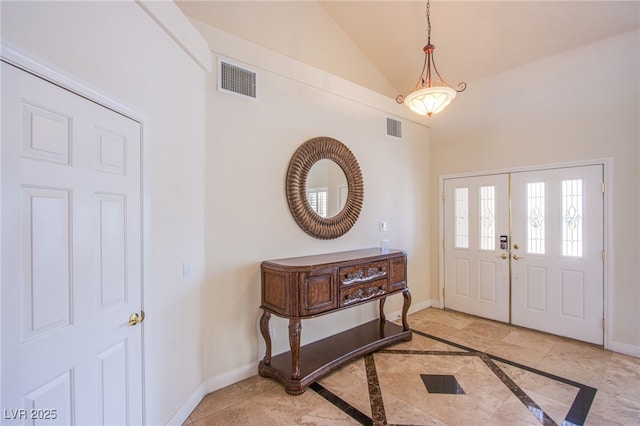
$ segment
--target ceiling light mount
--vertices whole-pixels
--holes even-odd
[[[399,95],[395,98],[398,103],[403,103],[416,113],[430,117],[433,114],[441,111],[455,98],[456,94],[465,90],[467,86],[465,82],[459,83],[456,89],[448,85],[444,79],[440,76],[435,63],[434,53],[435,47],[431,42],[430,1],[427,1],[426,13],[428,33],[428,40],[427,44],[423,49],[425,55],[423,68],[418,80],[411,93],[407,96]]]

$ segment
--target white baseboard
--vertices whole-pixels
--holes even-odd
[[[167,423],[167,425],[181,426],[184,422],[206,395],[210,393],[258,374],[257,368],[259,363],[256,362],[210,378],[201,384],[176,413]]]
[[[257,368],[258,361],[250,364],[208,379],[199,386],[196,390],[176,413],[167,423],[167,425],[181,426],[191,413],[207,394],[210,393],[258,374]],[[428,300],[412,305],[409,310],[409,314],[434,306],[433,301]],[[394,320],[400,318],[402,314],[401,310],[386,314],[389,320]],[[439,302],[435,300],[435,307],[438,307]]]
[[[443,309],[444,308],[441,303],[441,300],[435,299],[437,300],[430,300],[430,305],[428,306],[427,307],[431,307],[439,309]],[[425,307],[420,308],[422,309],[427,308]]]
[[[412,304],[409,309],[408,314],[411,314],[430,307],[434,306],[433,301],[431,300],[427,300],[416,304]],[[391,312],[386,314],[387,319],[392,320],[392,321],[401,318],[402,314],[402,310]],[[436,301],[436,308],[438,304],[438,301]]]
[[[615,352],[631,356],[640,358],[640,346],[623,343],[614,341],[610,341],[606,349]]]

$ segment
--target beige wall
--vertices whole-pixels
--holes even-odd
[[[389,239],[391,247],[405,249],[409,255],[408,279],[415,307],[429,305],[428,185],[429,173],[429,128],[402,117],[406,110],[387,98],[213,29],[206,32],[210,46],[236,61],[243,61],[259,72],[259,100],[255,102],[215,91],[215,73],[205,72],[175,40],[135,2],[2,2],[2,42],[30,55],[135,111],[144,120],[146,141],[145,163],[146,235],[148,240],[144,289],[147,423],[152,424],[181,423],[205,393],[257,372],[257,364],[263,352],[257,327],[260,299],[259,264],[265,259],[377,246],[382,238]],[[322,134],[343,141],[357,157],[364,177],[365,192],[363,210],[353,230],[332,242],[313,239],[299,229],[288,210],[284,192],[284,178],[290,156],[305,140]],[[303,322],[303,342],[309,342],[375,317],[374,303],[335,315]],[[385,137],[386,116],[404,119],[404,140]],[[287,349],[287,323],[274,317],[272,324],[276,328],[275,353]],[[401,296],[387,302],[387,314],[401,310]],[[188,280],[182,277],[182,261],[191,262],[194,274]],[[379,220],[390,224],[387,232],[378,231]],[[175,17],[165,9],[169,22]]]
[[[405,250],[408,254],[408,278],[415,305],[429,303],[428,226],[429,128],[404,120],[404,140],[386,137],[386,111],[407,112],[393,101],[237,38],[200,22],[193,21],[209,42],[214,53],[258,72],[258,102],[216,91],[216,73],[211,74],[206,90],[209,105],[207,111],[206,188],[206,281],[202,291],[202,337],[206,377],[217,377],[232,369],[255,368],[257,360],[263,355],[257,324],[260,313],[260,264],[262,260],[379,246],[382,238],[390,239],[390,247]],[[320,240],[310,237],[299,228],[290,214],[285,195],[285,177],[289,161],[299,145],[316,136],[330,136],[347,145],[359,162],[364,181],[364,204],[358,221],[346,235],[334,240]],[[302,343],[321,338],[373,318],[376,303],[303,322]],[[288,349],[287,322],[272,316],[271,324],[276,328],[274,353]],[[394,296],[386,305],[387,313],[401,310],[402,297]],[[379,221],[388,221],[389,231],[381,232],[378,228]]]
[[[267,46],[284,56],[295,58],[302,62],[336,75],[340,75],[351,81],[357,81],[364,86],[395,99],[398,93],[358,46],[325,9],[326,5],[313,1],[253,1],[249,3],[240,1],[180,1],[179,6],[187,15],[208,23],[221,30],[248,40],[259,40],[260,45]],[[361,16],[362,21],[367,21],[367,16]]]
[[[431,167],[431,234],[437,235],[440,202],[437,197],[438,178],[442,175],[493,170],[507,170],[520,167],[608,158],[612,160],[609,196],[612,201],[608,223],[609,291],[605,297],[607,316],[609,322],[607,340],[611,349],[640,356],[640,283],[638,269],[640,229],[638,225],[639,207],[639,186],[638,167],[640,136],[640,98],[639,33],[635,31],[473,83],[445,111],[432,120]],[[431,294],[435,300],[438,294],[438,243],[434,238],[431,242]]]
[[[203,354],[201,347],[200,297],[204,271],[205,177],[205,72],[134,2],[10,2],[2,1],[2,42],[10,44],[108,96],[146,117],[145,128],[146,144],[145,181],[148,212],[145,216],[148,240],[144,308],[147,313],[145,331],[147,424],[165,424],[203,381]],[[182,278],[182,260],[192,261],[193,275],[188,281]]]
[[[638,195],[638,34],[631,34],[558,57],[473,84],[445,112],[427,122],[436,126],[431,135],[428,126],[412,117],[394,101],[194,21],[213,51],[259,72],[259,101],[250,101],[215,91],[216,72],[207,73],[136,4],[129,2],[12,3],[2,1],[2,39],[123,103],[146,117],[148,233],[147,273],[144,300],[148,316],[145,327],[147,413],[149,424],[175,422],[199,400],[202,394],[255,372],[263,346],[257,330],[260,298],[259,262],[266,259],[376,246],[385,237],[392,247],[406,250],[409,256],[409,281],[414,307],[428,306],[432,297],[437,300],[438,266],[437,254],[438,176],[443,174],[606,157],[613,157],[613,287],[611,340],[625,349],[639,346],[638,329]],[[307,139],[321,135],[333,137],[345,143],[357,157],[364,177],[365,195],[361,216],[352,230],[338,240],[315,240],[299,229],[289,213],[284,193],[284,179],[288,162],[295,149]],[[312,341],[374,317],[374,306],[366,306],[303,322],[303,341]],[[385,118],[389,115],[404,122],[404,140],[385,137]],[[276,329],[275,353],[287,348],[286,322],[273,317],[272,324]],[[606,100],[594,103],[583,89],[594,81]],[[193,277],[182,279],[182,261],[193,264]],[[387,312],[399,311],[402,298],[394,297],[387,305]],[[500,84],[498,94],[487,108],[488,91]],[[388,221],[389,232],[378,232],[378,221]]]

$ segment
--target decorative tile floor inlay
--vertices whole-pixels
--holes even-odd
[[[465,393],[461,386],[453,375],[424,374],[420,374],[421,378],[425,385],[429,393],[446,394],[465,394]]]
[[[284,426],[305,425],[328,426],[380,425],[495,426],[583,425],[587,426],[640,425],[640,358],[609,351],[600,346],[509,325],[453,311],[428,308],[410,315],[413,338],[351,361],[310,385],[307,391],[297,396],[288,395],[279,381],[256,375],[207,394],[185,421],[182,426]],[[422,375],[454,376],[465,394],[429,393]]]
[[[493,376],[523,405],[539,424],[549,426],[561,424],[565,426],[575,426],[584,425],[597,391],[595,388],[551,374],[490,354],[413,329],[414,334],[461,350],[427,350],[405,349],[383,349],[364,357],[371,413],[371,417],[363,413],[319,383],[315,383],[309,387],[362,425],[385,425],[389,424],[384,402],[385,391],[377,372],[375,361],[376,356],[385,356],[398,357],[397,362],[390,365],[401,365],[402,361],[401,357],[416,356],[425,358],[432,357],[479,359],[487,371],[483,372],[487,377]],[[564,418],[558,423],[504,370],[508,368],[512,368],[522,373],[526,372],[560,384],[570,389],[575,388],[575,398]],[[418,374],[430,394],[450,394],[479,397],[466,393],[454,375],[442,374]],[[428,418],[423,423],[441,422],[436,417]],[[425,368],[429,367],[428,361],[424,361]],[[420,424],[411,420],[409,424]],[[429,413],[429,406],[423,412]],[[480,370],[476,365],[474,371]]]

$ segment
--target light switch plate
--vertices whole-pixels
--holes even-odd
[[[183,278],[186,279],[192,276],[192,266],[191,262],[186,261],[184,262],[183,263]]]

